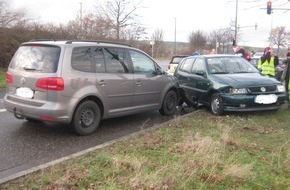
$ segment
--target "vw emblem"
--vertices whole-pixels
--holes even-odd
[[[23,85],[25,84],[25,78],[23,76],[20,80],[20,84]]]
[[[265,87],[261,87],[260,89],[262,92],[266,92],[266,88]]]

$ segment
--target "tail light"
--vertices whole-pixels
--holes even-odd
[[[7,84],[12,83],[13,83],[13,77],[11,73],[7,72],[6,73],[6,82]]]
[[[170,64],[168,64],[168,70],[170,70]]]
[[[55,118],[47,116],[41,115],[40,118],[45,121],[54,121],[55,119]]]
[[[43,89],[55,91],[60,91],[64,90],[64,83],[63,78],[57,77],[50,77],[48,78],[42,78],[38,79],[37,84],[36,82],[36,87]]]

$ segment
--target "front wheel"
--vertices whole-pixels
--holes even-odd
[[[222,97],[221,99],[220,95],[216,94],[213,94],[211,98],[210,107],[212,114],[217,115],[222,115],[224,111]]]
[[[80,135],[88,135],[93,133],[97,128],[101,119],[101,114],[99,106],[93,101],[89,100],[82,102],[77,108],[75,111],[72,121],[72,126],[76,133]]]
[[[177,100],[177,95],[175,91],[171,90],[172,91],[168,91],[164,98],[163,102],[162,107],[159,111],[161,115],[166,116],[170,116],[174,115],[176,110],[178,99]]]

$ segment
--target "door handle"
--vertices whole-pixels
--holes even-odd
[[[136,85],[139,86],[141,86],[141,81],[136,81]]]
[[[105,86],[106,82],[103,80],[101,80],[97,82],[100,86]]]

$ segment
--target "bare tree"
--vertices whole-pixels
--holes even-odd
[[[273,44],[273,45],[277,45],[278,48],[277,53],[279,56],[280,47],[287,47],[287,43],[288,41],[287,39],[289,38],[290,34],[286,32],[286,28],[283,26],[279,27],[276,27],[278,28],[272,30],[271,36],[269,38],[269,42]]]
[[[105,15],[104,21],[105,20],[110,21],[111,27],[115,30],[116,34],[116,39],[119,40],[123,29],[129,26],[138,25],[137,14],[135,14],[138,8],[141,8],[140,5],[142,1],[138,2],[135,6],[131,1],[127,0],[107,0],[105,6],[101,5],[98,6],[99,16]]]
[[[106,18],[102,17],[99,15],[95,15],[91,13],[85,15],[82,20],[82,27],[80,27],[77,25],[77,21],[71,22],[77,30],[79,33],[79,37],[77,38],[86,39],[99,40],[103,40],[112,38],[114,33],[113,30],[111,23],[111,20],[109,20]]]
[[[4,0],[0,0],[0,37],[1,35],[0,42],[0,67],[7,67],[12,56],[19,45],[22,41],[20,40],[24,38],[28,35],[25,31],[25,27],[28,20],[26,19],[26,15],[25,11],[20,9],[18,10],[12,10],[10,7],[10,2],[12,1]]]
[[[190,45],[190,49],[192,52],[195,51],[199,51],[203,50],[206,46],[207,40],[207,36],[202,31],[198,30],[196,31],[194,31],[190,33],[188,38],[189,40]]]
[[[155,42],[154,43],[154,53],[155,57],[158,57],[159,55],[159,58],[162,51],[163,40],[164,36],[164,31],[162,29],[158,28],[153,32],[153,34],[151,36],[151,41]]]
[[[222,28],[215,30],[211,32],[208,36],[208,44],[207,42],[208,47],[206,48],[211,49],[216,48],[218,54],[219,53],[225,53],[226,51],[226,47],[227,49],[230,41],[231,41],[233,34],[232,36],[232,32],[230,28]]]
[[[17,26],[17,25],[22,23],[26,21],[26,15],[25,11],[21,9],[17,10],[12,10],[10,7],[10,5],[7,0],[0,0],[0,27],[10,27]]]

